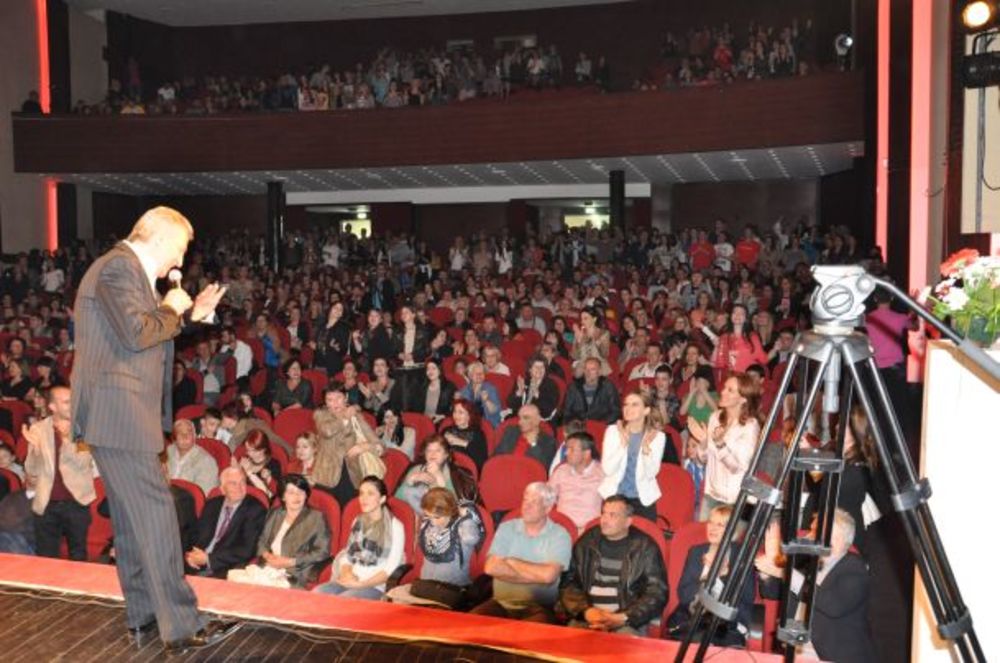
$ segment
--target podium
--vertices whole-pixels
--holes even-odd
[[[996,628],[997,614],[996,602],[1000,597],[1000,564],[995,548],[998,535],[997,509],[1000,505],[1000,383],[963,356],[950,341],[931,341],[927,347],[923,415],[923,433],[920,474],[930,479],[933,490],[929,503],[963,597],[971,613],[982,647],[988,659],[1000,659],[1000,629]],[[912,661],[950,663],[956,659],[947,642],[938,638],[934,618],[919,573],[915,570]],[[992,351],[991,356],[1000,362],[1000,352]]]

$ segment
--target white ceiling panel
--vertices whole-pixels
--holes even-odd
[[[42,174],[100,191],[133,195],[214,195],[265,194],[268,181],[282,180],[288,193],[414,190],[489,187],[528,187],[606,185],[610,170],[624,170],[626,182],[631,185],[644,185],[780,179],[810,179],[850,169],[854,158],[864,154],[863,142],[843,143],[782,147],[765,149],[546,161],[280,171],[146,173],[114,173]]]

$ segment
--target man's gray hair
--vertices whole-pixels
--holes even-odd
[[[856,524],[854,518],[846,511],[840,508],[837,508],[834,515],[834,526],[838,527],[842,530],[844,539],[848,546],[853,544],[856,531]]]
[[[530,491],[541,497],[546,508],[550,508],[556,504],[557,494],[555,490],[546,482],[537,481],[529,484],[525,487],[525,493]]]

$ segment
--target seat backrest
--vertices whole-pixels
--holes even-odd
[[[330,552],[331,556],[336,554],[341,523],[341,512],[339,504],[333,496],[319,489],[313,489],[310,493],[308,501],[309,506],[321,512],[324,516],[330,529]]]
[[[401,415],[401,421],[404,427],[410,427],[415,431],[416,449],[421,449],[423,443],[426,438],[435,433],[435,427],[431,418],[421,413],[411,412],[403,412]]]
[[[87,533],[87,556],[89,561],[97,561],[113,534],[111,519],[103,516],[99,513],[99,507],[106,497],[106,493],[102,478],[94,478],[95,499],[89,506],[91,521]]]
[[[658,523],[663,529],[674,531],[692,521],[694,517],[695,489],[692,477],[684,468],[670,463],[662,463],[656,478],[662,495],[656,502],[656,508]]]
[[[180,479],[172,479],[170,484],[183,489],[191,495],[194,500],[196,515],[200,517],[205,504],[205,496],[201,488],[196,484],[192,482]]]
[[[501,408],[506,407],[507,400],[514,386],[514,379],[510,376],[497,373],[486,373],[485,380],[495,386],[501,402]]]
[[[329,380],[327,374],[323,371],[314,369],[302,370],[302,378],[308,380],[312,386],[313,407],[319,407],[323,401],[323,393],[328,384]]]
[[[174,413],[174,420],[186,419],[193,421],[197,420],[204,416],[206,408],[205,404],[197,403],[198,404],[187,405],[180,408]]]
[[[682,463],[685,456],[684,441],[679,431],[669,425],[664,425],[663,430],[674,447],[677,453],[677,457]]]
[[[394,493],[404,473],[411,462],[408,455],[397,449],[387,448],[381,457],[387,469],[383,478],[390,493]]]
[[[670,542],[670,547],[667,574],[669,589],[668,601],[664,611],[664,624],[666,619],[677,607],[679,603],[677,593],[686,560],[691,547],[707,542],[707,533],[706,522],[691,522],[676,530]]]
[[[452,453],[452,459],[455,465],[467,470],[476,482],[478,485],[479,477],[479,472],[474,460],[471,457],[464,453]]]
[[[299,435],[306,432],[315,430],[313,415],[313,409],[299,407],[283,410],[278,413],[274,421],[273,431],[293,448]]]
[[[226,468],[230,466],[232,453],[227,445],[219,440],[208,438],[197,438],[195,443],[210,454],[216,462],[220,473]]]
[[[22,489],[22,482],[18,475],[11,470],[4,468],[0,468],[0,476],[6,477],[10,492],[15,492]]]
[[[489,458],[484,465],[480,481],[480,491],[482,499],[489,512],[510,511],[520,507],[525,487],[534,481],[547,481],[547,468],[533,458],[505,454]]]
[[[192,369],[188,369],[186,372],[186,376],[191,379],[196,388],[195,403],[204,403],[204,376],[199,371]]]

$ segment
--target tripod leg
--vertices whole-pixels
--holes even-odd
[[[973,628],[968,611],[963,601],[926,500],[930,493],[929,483],[918,480],[890,399],[873,358],[869,357],[865,363],[890,429],[892,449],[879,423],[878,413],[854,362],[847,362],[860,400],[866,411],[886,477],[894,497],[894,505],[902,520],[907,537],[914,554],[940,630],[943,636],[954,641],[963,661],[977,661],[986,660]],[[905,484],[901,485],[898,465],[902,465],[902,473]]]

